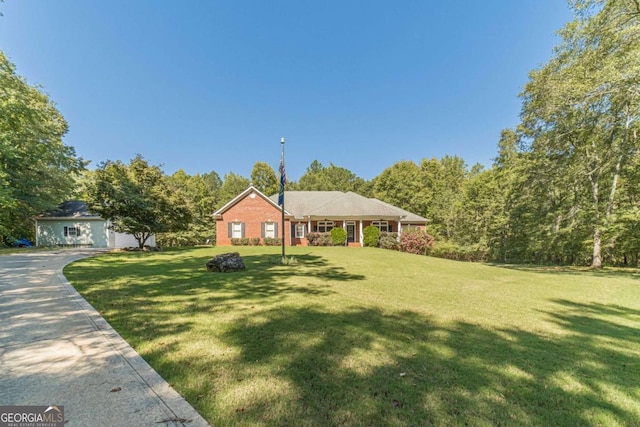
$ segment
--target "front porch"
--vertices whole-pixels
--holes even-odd
[[[400,232],[403,226],[402,218],[382,218],[378,219],[364,218],[357,219],[335,218],[309,218],[304,221],[300,221],[292,220],[292,245],[307,245],[305,235],[310,232],[320,232],[318,233],[330,232],[333,228],[340,227],[344,229],[347,233],[347,246],[354,247],[359,246],[363,246],[363,230],[369,226],[375,226],[382,232]]]

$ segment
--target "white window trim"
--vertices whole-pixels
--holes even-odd
[[[388,221],[384,221],[380,220],[382,221],[372,221],[371,225],[378,228],[381,232],[388,232],[389,228],[389,226]]]
[[[73,226],[64,226],[64,235],[65,237],[74,238],[80,237],[81,234],[79,226],[75,225]]]
[[[242,238],[242,223],[240,222],[232,222],[232,238]]]
[[[294,226],[295,232],[295,238],[304,238],[306,233],[305,234],[306,229],[306,225],[301,223],[295,224],[295,228]]]
[[[318,231],[319,232],[328,232],[335,227],[335,222],[333,221],[318,221],[317,225]],[[327,230],[327,227],[331,227],[329,228]]]
[[[265,238],[276,238],[276,227],[275,222],[265,222],[264,225],[264,232]]]

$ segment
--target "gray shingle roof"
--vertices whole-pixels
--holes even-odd
[[[55,209],[46,212],[39,216],[39,218],[74,218],[78,217],[89,218],[100,218],[99,215],[93,214],[89,212],[86,203],[78,200],[70,200],[62,203]]]
[[[328,191],[286,191],[285,196],[285,210],[293,214],[295,218],[300,219],[309,217],[344,218],[396,219],[400,217],[406,222],[427,223],[427,219],[374,198],[368,198],[352,192]],[[271,200],[277,203],[278,195],[269,196]]]

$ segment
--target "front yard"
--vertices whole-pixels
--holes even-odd
[[[298,263],[284,266],[278,264],[280,248],[244,247],[240,248],[204,248],[154,253],[111,253],[71,264],[64,273],[78,290],[149,363],[213,425],[387,426],[444,425],[640,425],[640,273],[625,271],[590,272],[573,269],[523,269],[455,262],[371,248],[289,248],[288,252]],[[245,273],[207,273],[203,264],[215,254],[238,249],[248,265]]]

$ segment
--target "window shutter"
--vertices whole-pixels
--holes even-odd
[[[263,221],[261,224],[261,238],[265,238],[265,224]]]
[[[243,223],[241,223],[241,238],[245,238],[245,224]]]
[[[392,226],[390,223],[388,226],[388,231],[391,232],[392,232]]]
[[[228,237],[231,238],[232,236],[232,231],[233,223],[229,222],[231,223],[228,223]]]
[[[68,237],[68,227],[66,226],[64,226],[64,236],[67,237]]]
[[[278,234],[278,223],[274,223],[274,235],[276,239],[279,235]]]
[[[81,236],[81,229],[80,227],[76,227],[76,236],[79,237]]]

